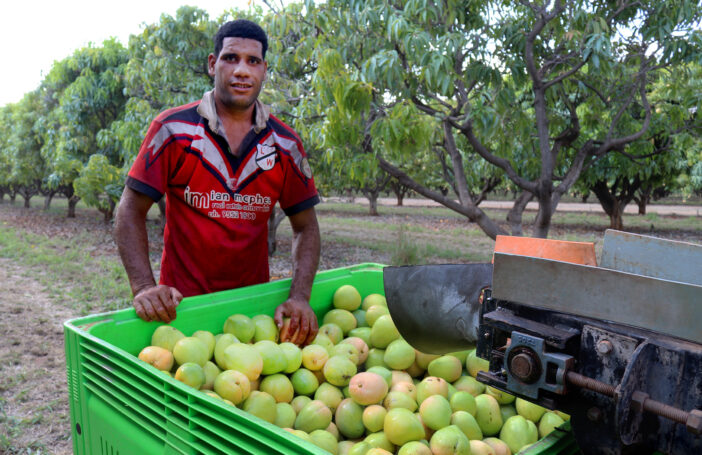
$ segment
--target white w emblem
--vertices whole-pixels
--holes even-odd
[[[273,168],[275,164],[276,158],[276,151],[275,147],[257,144],[257,150],[255,159],[258,166],[262,169],[267,171]]]

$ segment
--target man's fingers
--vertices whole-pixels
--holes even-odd
[[[176,318],[176,308],[180,301],[176,299],[180,293],[174,288],[170,288],[170,291],[166,297],[166,303],[165,308],[167,312],[168,316],[168,323]]]
[[[314,340],[318,332],[318,322],[316,316],[310,307],[310,319],[309,317],[310,323],[310,334]]]
[[[289,314],[290,318],[290,322],[288,330],[289,335],[294,335],[296,331],[300,328],[300,317],[299,313],[295,312],[291,312],[293,313]]]
[[[174,307],[171,297],[170,293],[159,292],[156,299],[154,299],[153,305],[154,309],[158,316],[158,319],[164,322],[169,323],[172,319],[169,313],[169,307]]]
[[[314,340],[317,335],[318,331],[318,325],[316,319],[316,317],[311,317],[310,320],[310,329],[307,337],[306,344],[310,343]]]
[[[140,318],[146,321],[154,321],[159,320],[168,323],[176,318],[176,308],[183,298],[183,296],[177,289],[163,285],[148,288],[143,290],[136,295],[133,304]]]
[[[283,324],[283,310],[282,306],[278,306],[275,311],[274,316],[274,320],[279,330],[282,328]]]
[[[306,315],[303,313],[300,318],[300,327],[295,338],[293,342],[298,345],[300,345],[306,341],[308,337],[309,331],[309,321]]]
[[[179,304],[183,299],[184,298],[182,294],[178,289],[171,287],[171,295],[173,300],[176,306],[180,305]],[[174,314],[174,319],[175,317],[175,312]]]
[[[308,345],[312,343],[316,337],[317,333],[317,331],[315,330],[309,330],[307,336],[306,341],[305,339],[303,345]]]
[[[176,310],[177,302],[171,300],[169,305],[166,306],[166,309],[168,317],[168,322],[173,321],[176,317]]]
[[[150,300],[145,298],[146,299],[142,299],[142,303],[146,314],[147,314],[148,319],[145,320],[149,321],[153,321],[158,319],[158,315],[154,309],[152,304]]]
[[[149,320],[143,305],[140,301],[136,300],[132,303],[138,316],[143,320],[148,322]]]

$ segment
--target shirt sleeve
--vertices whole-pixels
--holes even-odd
[[[171,158],[166,152],[172,140],[168,127],[157,119],[152,122],[143,141],[138,154],[130,169],[125,183],[132,189],[150,197],[156,202],[160,200],[167,188],[170,162]]]
[[[285,171],[285,176],[283,189],[279,202],[281,207],[288,217],[312,207],[320,202],[319,196],[315,186],[310,166],[303,147],[300,141],[296,139],[294,150],[290,150],[284,153]]]

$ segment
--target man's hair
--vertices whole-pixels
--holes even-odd
[[[268,46],[268,42],[266,33],[259,25],[251,21],[244,19],[238,19],[236,20],[227,22],[220,27],[214,38],[214,53],[217,57],[222,50],[224,38],[228,37],[245,38],[256,40],[262,44],[262,56],[264,60]]]

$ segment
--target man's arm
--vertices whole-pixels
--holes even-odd
[[[275,321],[280,329],[283,324],[283,317],[290,317],[290,323],[288,333],[291,334],[290,339],[280,341],[289,341],[299,345],[308,344],[314,340],[318,330],[317,318],[309,304],[312,285],[319,263],[320,249],[320,239],[319,228],[314,208],[312,207],[289,217],[293,232],[292,255],[293,262],[292,283],[288,299],[275,310]]]
[[[176,318],[176,307],[183,297],[177,289],[166,286],[156,284],[151,267],[148,252],[148,237],[146,227],[146,216],[154,201],[150,197],[133,190],[129,187],[125,187],[115,219],[114,235],[122,261],[126,271],[134,297],[133,304],[138,315],[146,321],[160,320],[167,323]]]

